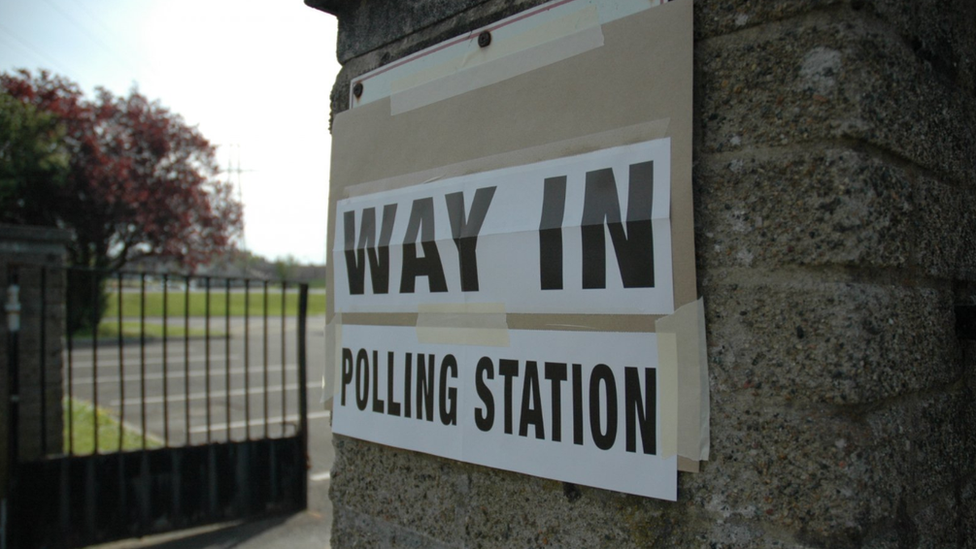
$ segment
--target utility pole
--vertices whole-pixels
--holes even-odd
[[[237,143],[225,145],[229,150],[227,165],[228,182],[234,184],[233,177],[236,173],[236,187],[239,201],[243,207],[244,202],[243,197],[243,190],[241,180],[241,174],[245,172],[252,172],[257,171],[252,169],[241,169],[241,145]],[[246,241],[246,224],[242,227],[241,240],[241,247],[244,252],[244,271],[243,275],[246,276],[249,270],[249,254]],[[236,158],[236,167],[233,165]]]

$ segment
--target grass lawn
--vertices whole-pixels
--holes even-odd
[[[63,402],[64,426],[64,452],[69,453],[69,418],[72,422],[73,445],[72,452],[77,455],[93,454],[95,437],[95,422],[97,416],[98,430],[98,452],[113,452],[119,449],[121,435],[121,446],[123,450],[133,450],[142,449],[143,443],[143,437],[137,432],[126,428],[116,419],[112,413],[100,408],[96,411],[90,403],[82,400],[65,398]],[[163,445],[152,436],[146,438],[146,448],[157,448]],[[69,402],[72,404],[69,417]]]
[[[210,317],[224,317],[228,309],[228,297],[230,316],[244,316],[246,311],[250,316],[263,316],[265,308],[265,300],[262,288],[252,289],[246,301],[244,291],[234,290],[228,295],[223,288],[212,288],[210,298]],[[271,317],[281,317],[283,303],[286,309],[286,316],[293,317],[298,311],[298,292],[287,292],[283,301],[281,290],[269,289],[267,303],[267,314]],[[187,306],[186,302],[187,294],[181,291],[169,291],[167,298],[167,307],[166,314],[171,318],[184,316]],[[141,295],[137,292],[122,292],[122,316],[139,316],[141,307]],[[163,317],[163,293],[159,291],[145,293],[146,317]],[[189,292],[189,315],[196,317],[206,316],[207,301],[205,292],[197,290]],[[325,314],[325,294],[309,294],[308,303],[308,312],[309,316]],[[119,297],[118,292],[109,292],[105,319],[118,317]]]

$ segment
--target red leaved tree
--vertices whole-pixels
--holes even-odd
[[[42,71],[37,77],[24,70],[14,74],[0,74],[0,88],[12,97],[54,116],[62,126],[63,146],[69,157],[67,171],[55,184],[43,182],[51,191],[43,194],[43,204],[20,203],[14,208],[5,204],[0,214],[4,222],[49,225],[70,229],[75,236],[69,248],[70,264],[97,269],[118,269],[130,260],[149,256],[173,259],[191,268],[233,247],[234,238],[242,229],[242,205],[233,198],[231,186],[218,180],[214,147],[196,129],[156,101],[150,101],[134,88],[125,98],[100,88],[93,100],[86,98],[74,82]],[[10,180],[3,185],[21,186],[4,196],[38,197],[29,190],[42,183],[27,176]],[[72,328],[89,323],[80,318]]]

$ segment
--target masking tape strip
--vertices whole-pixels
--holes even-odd
[[[484,31],[490,31],[494,39],[486,51],[502,49],[507,41],[517,42],[522,36],[534,34],[538,28],[549,28],[552,34],[550,22],[589,8],[597,10],[599,26],[630,16],[666,2],[666,0],[552,0],[534,8],[528,9],[505,19],[435,45],[373,70],[354,79],[353,83],[363,83],[362,93],[358,98],[350,93],[349,108],[353,109],[390,96],[395,92],[393,84],[397,82],[409,82],[410,75],[424,73],[434,75],[438,73],[437,67],[450,66],[452,60],[463,59],[466,52],[480,49],[477,43],[479,35]]]
[[[677,458],[677,468],[679,472],[686,472],[695,473],[700,472],[700,461],[696,460],[692,460],[683,456],[678,455]]]
[[[676,334],[658,331],[657,336],[658,360],[658,372],[661,436],[661,448],[660,453],[663,459],[669,458],[677,453],[677,443],[678,433],[677,429],[678,403],[678,360],[677,339]]]
[[[433,304],[421,305],[418,309],[416,328],[418,342],[428,344],[455,344],[500,347],[508,347],[510,343],[506,314],[502,303],[473,303],[471,304]]]
[[[502,40],[496,40],[492,47],[480,48],[474,40],[463,55],[436,66],[415,73],[391,83],[391,114],[396,115],[518,76],[602,46],[604,41],[596,6],[591,5],[579,11],[545,23],[528,32]]]
[[[704,301],[700,299],[677,309],[674,314],[659,319],[655,322],[658,339],[659,377],[663,378],[662,385],[662,407],[661,411],[662,433],[676,432],[676,447],[669,446],[670,441],[662,439],[663,457],[670,457],[672,451],[679,456],[679,470],[697,472],[699,461],[708,459],[710,434],[709,429],[710,414],[708,392],[707,363],[707,347],[704,328]],[[666,408],[666,393],[672,391],[677,397],[677,406]]]
[[[706,329],[703,300],[699,299],[697,303],[698,336],[699,384],[699,397],[701,405],[700,428],[700,459],[705,461],[709,460],[710,452],[710,408]]]
[[[331,400],[340,384],[340,370],[337,366],[341,360],[342,338],[342,312],[336,312],[332,321],[327,324],[326,329],[326,344],[325,363],[323,375],[323,402],[327,402]]]
[[[553,40],[576,33],[587,28],[599,27],[599,15],[595,6],[591,5],[582,9],[542,23],[533,29],[494,42],[490,48],[477,47],[477,41],[471,41],[464,52],[459,52],[451,58],[425,68],[421,68],[392,82],[390,91],[394,94],[450,76],[458,71],[492,62],[511,55],[520,53]]]

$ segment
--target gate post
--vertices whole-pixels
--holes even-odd
[[[2,388],[0,392],[0,418],[3,422],[0,438],[6,445],[7,451],[0,459],[6,459],[0,472],[0,549],[6,549],[8,536],[8,494],[15,472],[18,459],[18,428],[19,392],[18,388],[19,358],[18,350],[21,308],[19,298],[19,288],[16,267],[8,266],[7,273],[6,301],[3,306],[6,313],[6,358],[8,371],[1,382]]]
[[[62,423],[61,338],[63,327],[64,278],[60,270],[64,263],[65,245],[69,238],[67,231],[50,228],[0,225],[0,284],[7,289],[8,266],[16,266],[20,281],[19,299],[22,305],[19,357],[21,433],[33,433],[29,438],[22,438],[19,444],[21,460],[34,458],[46,453],[60,453],[62,445]],[[6,347],[6,325],[1,344]],[[4,347],[3,356],[9,351]]]
[[[6,320],[0,324],[0,353],[4,365],[0,380],[0,445],[10,451],[0,452],[0,498],[4,503],[0,523],[9,527],[11,509],[8,499],[16,461],[38,457],[43,453],[60,453],[62,445],[61,370],[61,341],[63,310],[63,278],[60,270],[69,233],[58,229],[0,224],[0,287],[10,313],[18,313],[21,333],[14,335]],[[14,311],[15,301],[21,305],[19,311]],[[16,295],[7,296],[16,285]],[[6,543],[8,537],[0,537],[0,543]],[[10,402],[15,394],[19,402]],[[5,527],[2,536],[8,536]]]

